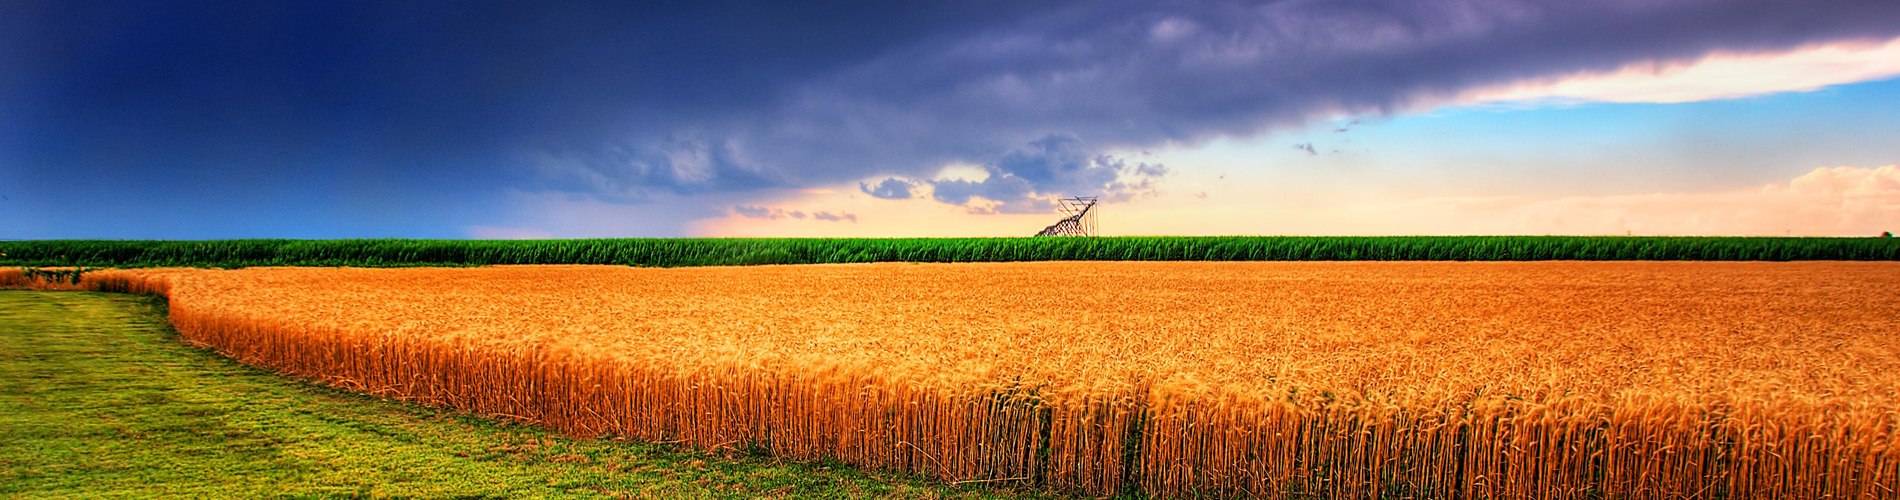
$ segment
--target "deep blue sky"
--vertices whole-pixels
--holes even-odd
[[[1392,144],[1419,142],[1433,131],[1398,132],[1450,96],[1474,89],[1653,62],[1690,61],[1712,53],[1784,51],[1840,41],[1883,42],[1900,36],[1900,1],[1397,1],[1324,2],[837,2],[804,4],[700,2],[171,2],[9,1],[0,7],[0,238],[457,237],[510,234],[664,236],[701,233],[693,221],[778,213],[758,220],[807,223],[798,193],[845,193],[871,200],[953,207],[963,213],[1044,213],[1050,196],[1088,193],[1127,201],[1165,191],[1215,167],[1140,153],[1167,150],[1186,158],[1214,141],[1281,141],[1290,132],[1361,117],[1371,126],[1388,123]],[[1546,109],[1554,121],[1577,120],[1570,134],[1591,137],[1621,129],[1570,109]],[[1528,158],[1519,162],[1556,178],[1576,178],[1591,165],[1552,166]],[[1896,162],[1884,150],[1850,149],[1846,162]],[[627,218],[629,223],[578,224],[560,218]],[[1786,167],[1800,172],[1834,160],[1820,159]],[[945,177],[945,166],[961,166],[969,176]],[[1844,130],[1850,144],[1877,137]]]

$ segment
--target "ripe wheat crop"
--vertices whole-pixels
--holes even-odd
[[[733,447],[932,475],[949,481],[1017,482],[1082,493],[1283,498],[1897,498],[1900,476],[1900,266],[1892,263],[1221,263],[1057,262],[994,264],[891,264],[651,269],[581,266],[402,269],[255,268],[239,270],[94,271],[85,280],[118,290],[166,292],[181,335],[256,365],[365,392],[532,421],[578,434],[614,434],[714,448]]]

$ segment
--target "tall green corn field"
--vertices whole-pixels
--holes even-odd
[[[386,267],[527,264],[598,264],[671,267],[690,266],[879,262],[997,262],[1071,260],[1139,261],[1365,261],[1713,260],[1718,261],[1900,260],[1900,240],[1884,238],[1504,236],[1308,237],[1265,237],[940,238],[634,239],[523,240],[426,240],[404,239],[306,240],[263,239],[187,241],[121,240],[0,241],[0,266],[169,267],[322,266]]]

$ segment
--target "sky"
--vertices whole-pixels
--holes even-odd
[[[145,2],[14,0],[0,3],[0,239],[489,238],[804,236],[1027,236],[1056,220],[1055,199],[1098,195],[1100,232],[1107,235],[1378,235],[1555,234],[1872,236],[1900,225],[1900,2],[1881,0],[1529,0],[773,2]]]

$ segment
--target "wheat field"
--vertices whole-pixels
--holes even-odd
[[[1049,262],[977,264],[873,264],[652,269],[600,266],[537,266],[442,269],[280,268],[94,271],[84,277],[91,288],[168,294],[173,322],[184,337],[251,364],[364,392],[531,421],[580,435],[622,435],[710,448],[730,447],[926,474],[949,481],[1018,483],[1077,493],[1280,498],[1900,498],[1900,263]]]

